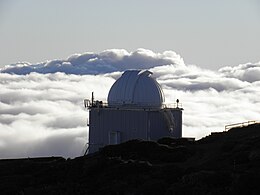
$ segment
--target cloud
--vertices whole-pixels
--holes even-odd
[[[55,155],[67,157],[74,157],[80,155],[83,148],[87,141],[88,133],[87,123],[88,121],[88,113],[83,106],[83,99],[90,96],[92,91],[99,89],[94,95],[100,99],[106,96],[110,87],[114,81],[112,78],[98,75],[94,76],[90,75],[86,76],[68,75],[63,73],[45,74],[32,73],[28,75],[13,75],[2,73],[0,77],[0,158],[10,158],[40,156],[53,156]]]
[[[260,81],[260,62],[256,63],[253,63],[241,64],[237,66],[233,67],[224,67],[219,70],[219,72],[223,74],[223,76],[233,78],[237,78],[243,81],[246,81],[251,82]]]
[[[155,67],[150,70],[154,72],[154,76],[160,81],[160,83],[167,87],[187,91],[193,91],[213,89],[217,91],[229,91],[244,88],[250,85],[247,81],[243,81],[236,78],[232,78],[223,76],[217,72],[212,71],[199,68],[199,67],[189,65],[180,67],[171,65],[166,65],[168,66]]]
[[[122,71],[128,69],[148,69],[157,66],[172,64],[180,66],[184,65],[183,59],[177,54],[173,51],[166,51],[162,53],[154,53],[153,51],[145,49],[139,49],[135,51],[130,53],[123,49],[110,49],[97,54],[88,52],[83,54],[75,54],[71,56],[65,60],[53,60],[45,62],[35,64],[31,64],[27,62],[22,62],[10,65],[7,65],[3,68],[1,70],[2,73],[10,73],[14,74],[23,75],[28,74],[32,72],[43,73],[43,74],[61,72],[68,74],[84,75],[85,74],[94,74],[109,73],[117,71]]]
[[[15,66],[10,66],[18,71],[18,74],[0,73],[0,158],[9,158],[43,156],[55,156],[74,157],[80,155],[88,137],[88,111],[83,108],[83,99],[91,97],[91,91],[95,91],[95,98],[100,100],[105,101],[110,88],[114,82],[122,73],[125,68],[147,68],[153,72],[153,76],[162,85],[166,99],[166,103],[174,103],[178,97],[184,109],[183,116],[183,135],[187,137],[194,137],[198,139],[209,134],[213,131],[223,131],[225,125],[234,123],[260,119],[259,109],[260,105],[260,75],[258,71],[259,63],[250,63],[233,67],[224,67],[218,71],[214,71],[184,64],[182,58],[170,51],[160,54],[147,50],[139,50],[130,53],[124,50],[107,50],[98,54],[91,53],[72,55],[67,61],[71,63],[67,71],[77,74],[68,74],[57,72],[57,65],[65,62],[53,60],[49,63],[35,66],[27,64],[30,68],[45,74],[33,72],[24,75],[23,65]],[[91,69],[90,74],[86,75],[78,74]],[[4,68],[13,73],[10,68]],[[50,69],[54,73],[47,73]],[[60,70],[65,70],[62,65]],[[106,74],[96,74],[101,72]],[[103,71],[102,66],[106,67]]]

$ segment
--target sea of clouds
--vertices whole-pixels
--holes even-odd
[[[81,155],[88,138],[88,112],[83,105],[83,99],[91,97],[91,91],[95,91],[95,98],[105,101],[110,88],[117,78],[127,69],[148,69],[153,72],[153,76],[162,86],[166,99],[166,103],[174,103],[178,97],[184,109],[183,116],[183,136],[188,137],[194,137],[198,139],[216,131],[224,131],[224,125],[252,120],[260,120],[260,62],[254,63],[241,64],[234,67],[224,67],[216,71],[201,68],[194,65],[186,65],[181,57],[173,51],[167,51],[159,53],[144,49],[129,52],[123,49],[112,49],[97,53],[75,54],[63,60],[55,60],[34,64],[24,62],[8,65],[1,69],[0,80],[0,158],[11,158],[45,156],[54,156],[73,157]]]

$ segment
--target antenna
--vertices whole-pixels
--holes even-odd
[[[94,103],[94,92],[92,92],[91,103],[92,107]]]
[[[178,109],[179,107],[179,99],[176,100],[177,106]]]

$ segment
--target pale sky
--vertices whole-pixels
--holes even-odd
[[[254,0],[159,0],[89,0],[0,0],[0,66],[23,61],[34,63],[54,59],[63,59],[75,53],[94,52],[100,52],[106,49],[118,48],[132,51],[138,48],[144,48],[159,52],[167,50],[173,50],[182,56],[186,64],[195,64],[203,68],[216,69],[228,65],[233,66],[243,63],[260,61],[260,1]]]

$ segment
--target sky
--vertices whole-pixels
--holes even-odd
[[[88,112],[83,105],[83,99],[89,98],[94,90],[96,99],[105,101],[110,88],[123,71],[129,69],[147,69],[153,72],[152,76],[161,84],[167,104],[173,103],[179,98],[184,108],[183,117],[183,136],[199,139],[208,135],[212,132],[223,131],[226,125],[252,120],[260,120],[260,47],[259,35],[260,31],[260,3],[256,0],[223,0],[215,1],[207,0],[157,1],[135,0],[131,1],[117,0],[104,1],[62,0],[0,0],[0,158],[11,158],[45,156],[60,156],[72,158],[81,155],[88,139]]]
[[[101,52],[106,49],[125,49],[130,52],[140,48],[150,49],[156,52],[162,52],[168,50],[173,50],[184,58],[186,64],[194,64],[202,67],[216,70],[224,66],[234,66],[241,63],[254,62],[259,61],[260,41],[259,37],[260,31],[260,4],[258,0],[195,0],[164,0],[160,1],[150,0],[112,0],[108,1],[102,0],[93,1],[89,0],[77,0],[73,1],[67,0],[0,0],[0,67],[18,62],[38,63],[54,59],[63,59],[75,53],[94,52]]]

